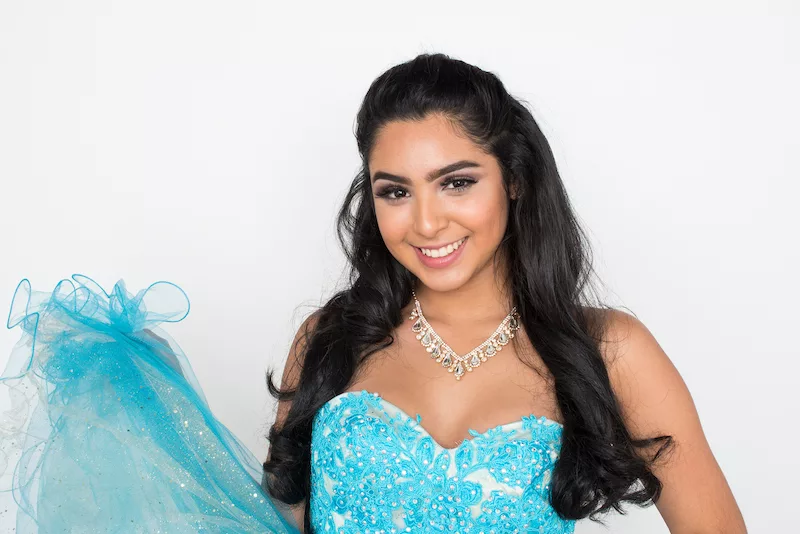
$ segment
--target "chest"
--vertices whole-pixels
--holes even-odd
[[[470,437],[470,430],[482,432],[500,425],[519,421],[526,416],[534,415],[560,422],[561,418],[549,373],[523,332],[519,334],[492,357],[458,380],[431,357],[408,326],[404,324],[394,332],[394,344],[370,356],[358,370],[347,390],[352,392],[364,390],[379,393],[382,398],[413,417],[420,415],[422,426],[434,442],[444,447],[452,447]],[[461,336],[455,339],[451,336],[447,342],[460,354],[465,354],[484,340],[479,337]]]

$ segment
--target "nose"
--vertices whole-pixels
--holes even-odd
[[[414,229],[417,234],[426,238],[432,239],[438,235],[440,231],[447,226],[447,217],[443,206],[435,194],[421,194],[417,195],[415,204],[414,215]]]

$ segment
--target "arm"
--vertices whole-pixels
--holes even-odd
[[[306,335],[311,335],[318,319],[315,313],[304,321],[294,337],[284,369],[280,386],[282,390],[289,388],[294,389],[298,386],[302,365],[302,357],[305,351]],[[273,427],[280,428],[284,423],[291,406],[291,401],[283,401],[278,403],[276,418]],[[291,507],[299,531],[304,533],[305,500]],[[271,446],[267,455],[268,461],[271,456]]]
[[[729,486],[706,440],[693,400],[680,374],[644,324],[629,314],[617,310],[610,312],[606,340],[600,347],[607,360],[612,386],[621,406],[626,425],[634,438],[644,438],[667,434],[673,437],[675,448],[654,466],[653,471],[663,484],[663,490],[656,506],[672,534],[746,534],[745,523]]]

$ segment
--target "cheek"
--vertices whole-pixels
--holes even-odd
[[[378,225],[381,235],[388,247],[403,240],[406,233],[406,217],[403,210],[395,208],[391,209],[376,205],[375,212]]]
[[[507,208],[501,197],[493,195],[488,198],[484,197],[477,197],[467,202],[461,204],[454,213],[458,213],[462,225],[469,230],[479,236],[494,239],[496,233],[502,236],[507,222]]]

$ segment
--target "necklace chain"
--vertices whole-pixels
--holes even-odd
[[[458,355],[434,330],[423,315],[421,306],[412,289],[415,306],[409,317],[410,320],[415,320],[411,328],[422,345],[434,360],[455,375],[456,380],[460,381],[463,376],[497,354],[514,336],[519,327],[519,317],[515,306],[488,339],[464,355]]]

